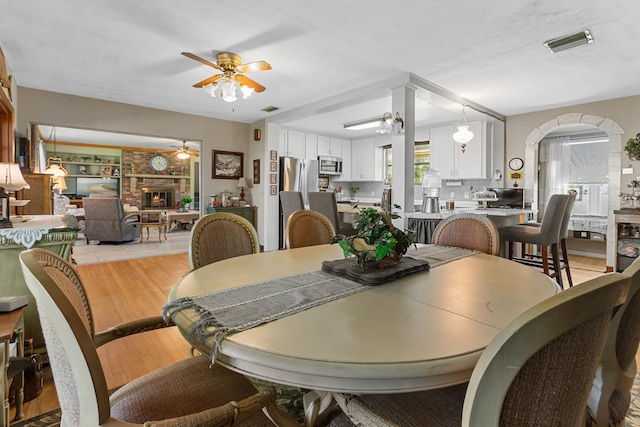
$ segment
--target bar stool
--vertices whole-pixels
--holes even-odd
[[[542,249],[541,259],[543,272],[550,277],[555,278],[559,285],[563,288],[562,278],[558,250],[558,245],[560,242],[560,232],[562,225],[562,221],[571,195],[558,194],[551,196],[545,211],[544,216],[540,227],[534,227],[519,225],[508,226],[499,228],[500,237],[502,241],[508,241],[508,259],[527,265],[534,267],[540,267],[540,261],[523,258],[513,258],[513,243],[516,242],[534,244],[540,246]],[[549,247],[551,247],[551,254],[552,268],[549,267]]]
[[[560,270],[566,270],[567,278],[569,282],[569,287],[573,286],[569,263],[567,247],[568,230],[568,226],[572,212],[576,197],[576,194],[569,194],[568,202],[562,219],[562,223],[559,236],[560,238],[560,248],[561,252],[560,265]],[[526,244],[522,243],[522,251],[523,257],[529,257],[539,259],[539,255],[527,253],[525,249]],[[522,224],[522,225],[529,226],[540,227],[542,223],[533,222]]]

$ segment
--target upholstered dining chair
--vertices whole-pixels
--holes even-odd
[[[338,234],[342,234],[346,236],[350,236],[356,234],[357,230],[354,229],[351,223],[345,223],[340,221],[339,212],[338,214],[336,195],[332,192],[309,192],[308,196],[309,198],[309,209],[320,213],[327,217],[331,222],[337,235]]]
[[[333,393],[344,412],[331,420],[329,425],[335,427],[352,426],[349,416],[359,426],[392,426],[415,427],[428,425],[441,426],[538,426],[543,425],[566,426],[585,426],[587,414],[587,401],[615,309],[624,302],[630,282],[629,278],[621,274],[614,273],[596,278],[548,298],[520,315],[498,333],[483,352],[472,373],[469,383],[440,389],[401,394],[349,396]]]
[[[276,414],[274,389],[258,392],[243,376],[218,365],[210,366],[210,359],[202,355],[190,357],[138,378],[120,388],[109,397],[104,373],[95,347],[120,337],[155,328],[156,318],[118,326],[103,333],[95,334],[91,307],[80,279],[71,265],[53,253],[38,248],[21,252],[20,261],[27,286],[35,298],[40,316],[50,362],[62,413],[62,425],[75,426],[122,426],[126,425],[181,426],[213,426],[234,425],[259,426],[272,425],[261,409],[268,405]]]
[[[286,243],[288,249],[325,244],[329,244],[335,235],[334,228],[328,218],[318,212],[307,210],[299,210],[292,213],[287,220],[286,231]]]
[[[589,400],[590,414],[595,425],[604,427],[624,425],[625,418],[631,402],[631,392],[637,372],[636,355],[640,342],[640,260],[636,260],[624,270],[623,274],[631,278],[631,283],[625,304],[618,310],[613,318],[600,366],[596,375]]]
[[[465,248],[480,251],[492,255],[499,255],[500,246],[498,230],[493,222],[485,216],[471,213],[460,213],[451,215],[439,222],[434,230],[432,239],[432,243],[440,245]]]
[[[540,267],[540,263],[535,260],[528,259],[527,257],[519,257],[514,259],[513,254],[514,242],[526,244],[533,244],[541,247],[541,267],[544,273],[549,276],[556,279],[559,285],[563,288],[563,282],[559,257],[558,246],[560,242],[560,230],[562,226],[562,220],[571,195],[565,194],[556,194],[551,196],[545,209],[543,218],[540,227],[530,227],[519,225],[512,225],[499,228],[500,240],[508,242],[508,258],[529,266],[536,267]],[[550,257],[552,262],[550,269],[549,262]],[[551,254],[549,254],[549,248],[551,248]]]
[[[260,252],[260,247],[257,232],[251,223],[244,218],[234,214],[222,212],[205,215],[200,218],[193,227],[190,234],[190,242],[188,250],[188,254],[191,270],[196,269],[208,264],[229,258]]]

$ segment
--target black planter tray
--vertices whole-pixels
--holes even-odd
[[[322,271],[344,277],[366,285],[379,285],[399,278],[403,276],[421,271],[429,270],[430,267],[429,262],[408,257],[403,257],[399,264],[388,265],[382,270],[375,267],[363,271],[358,267],[356,258],[348,258],[330,261],[324,261],[322,264]]]

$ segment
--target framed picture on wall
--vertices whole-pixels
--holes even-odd
[[[112,167],[110,166],[101,166],[101,170],[100,175],[104,177],[110,177],[112,172]]]
[[[270,183],[273,184],[277,184],[277,174],[272,173],[271,175],[270,173]]]
[[[260,159],[254,159],[253,162],[253,183],[256,184],[260,184]]]
[[[270,164],[270,171],[273,172],[277,172],[277,162],[273,161],[271,161]]]
[[[277,195],[277,185],[271,185],[270,188],[270,194],[273,195]]]
[[[243,152],[237,152],[213,150],[212,163],[213,161],[212,170],[212,178],[217,179],[238,179],[243,176]]]
[[[270,153],[270,158],[272,161],[276,161],[277,159],[277,151],[275,150],[271,150]]]

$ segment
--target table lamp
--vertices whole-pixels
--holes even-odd
[[[25,188],[29,188],[29,184],[24,179],[21,173],[19,165],[16,163],[0,163],[0,228],[11,228],[12,224],[10,220],[10,208],[9,199],[10,195],[6,191],[16,191]]]
[[[247,181],[244,177],[240,177],[238,183],[237,187],[241,189],[240,196],[240,201],[245,201],[244,194],[244,188],[248,188],[249,186]]]
[[[54,183],[53,188],[54,190],[58,190],[58,193],[61,194],[63,190],[67,189],[66,181],[64,177],[60,176],[61,177],[54,177],[53,179]]]

